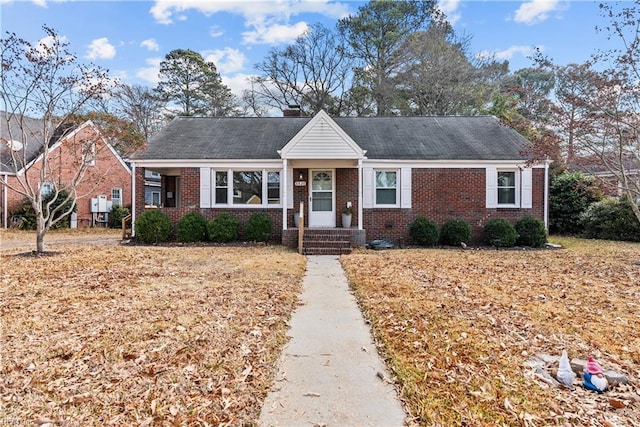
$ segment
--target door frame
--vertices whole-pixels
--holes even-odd
[[[309,183],[307,196],[309,209],[308,210],[308,226],[311,228],[336,228],[336,168],[323,168],[319,167],[317,168],[308,168]],[[314,172],[318,172],[321,171],[327,171],[331,172],[332,180],[331,196],[332,208],[330,212],[326,211],[318,212],[313,211],[312,197],[313,191],[313,176]]]

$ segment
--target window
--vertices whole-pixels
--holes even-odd
[[[111,197],[112,205],[117,205],[122,206],[122,188],[113,188],[111,191]]]
[[[55,186],[51,183],[46,183],[46,182],[41,184],[40,193],[41,191],[41,196],[45,197],[51,195],[55,190]]]
[[[215,171],[215,204],[228,204],[228,175],[227,171]]]
[[[508,204],[512,205],[516,204],[516,171],[498,171],[497,178],[497,189],[498,203],[499,205]]]
[[[213,204],[218,205],[246,205],[250,206],[279,205],[281,202],[281,176],[279,171],[255,170],[213,170],[211,179],[213,186],[212,194],[214,198]]]
[[[375,205],[390,205],[394,206],[398,205],[397,176],[397,171],[383,171],[379,170],[375,172]]]
[[[267,196],[268,204],[280,204],[280,172],[273,172],[269,171],[271,172],[267,172]]]
[[[152,193],[151,191],[151,204],[154,206],[160,206],[160,192],[153,191]]]

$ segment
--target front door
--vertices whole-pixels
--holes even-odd
[[[311,184],[309,198],[309,227],[330,227],[332,228],[336,226],[335,201],[334,193],[335,193],[334,170],[310,170]]]

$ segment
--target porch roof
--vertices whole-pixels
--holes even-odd
[[[367,159],[392,160],[521,160],[528,141],[514,130],[502,124],[493,116],[420,116],[412,117],[330,118],[366,153]],[[149,142],[146,151],[134,156],[132,160],[231,160],[253,159],[257,160],[280,159],[279,152],[311,121],[311,117],[229,118],[177,117]],[[330,152],[325,158],[331,158]]]

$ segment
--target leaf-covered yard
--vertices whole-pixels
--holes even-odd
[[[342,263],[391,369],[397,377],[402,396],[414,423],[421,425],[458,426],[535,425],[640,426],[640,244],[563,239],[566,249],[533,251],[483,250],[427,250],[362,251],[342,258]],[[576,386],[573,391],[550,388],[524,365],[527,360],[539,353],[559,356],[564,348],[572,359],[594,355],[605,369],[614,369],[628,376],[632,383],[599,395]]]
[[[40,257],[17,255],[18,250],[3,250],[0,283],[0,424],[17,425],[51,424],[56,425],[240,425],[257,419],[263,399],[271,384],[275,363],[286,338],[287,320],[295,307],[306,260],[292,251],[276,247],[154,247],[74,244],[50,245],[58,254]],[[16,237],[6,233],[1,236],[7,248],[16,244]]]

